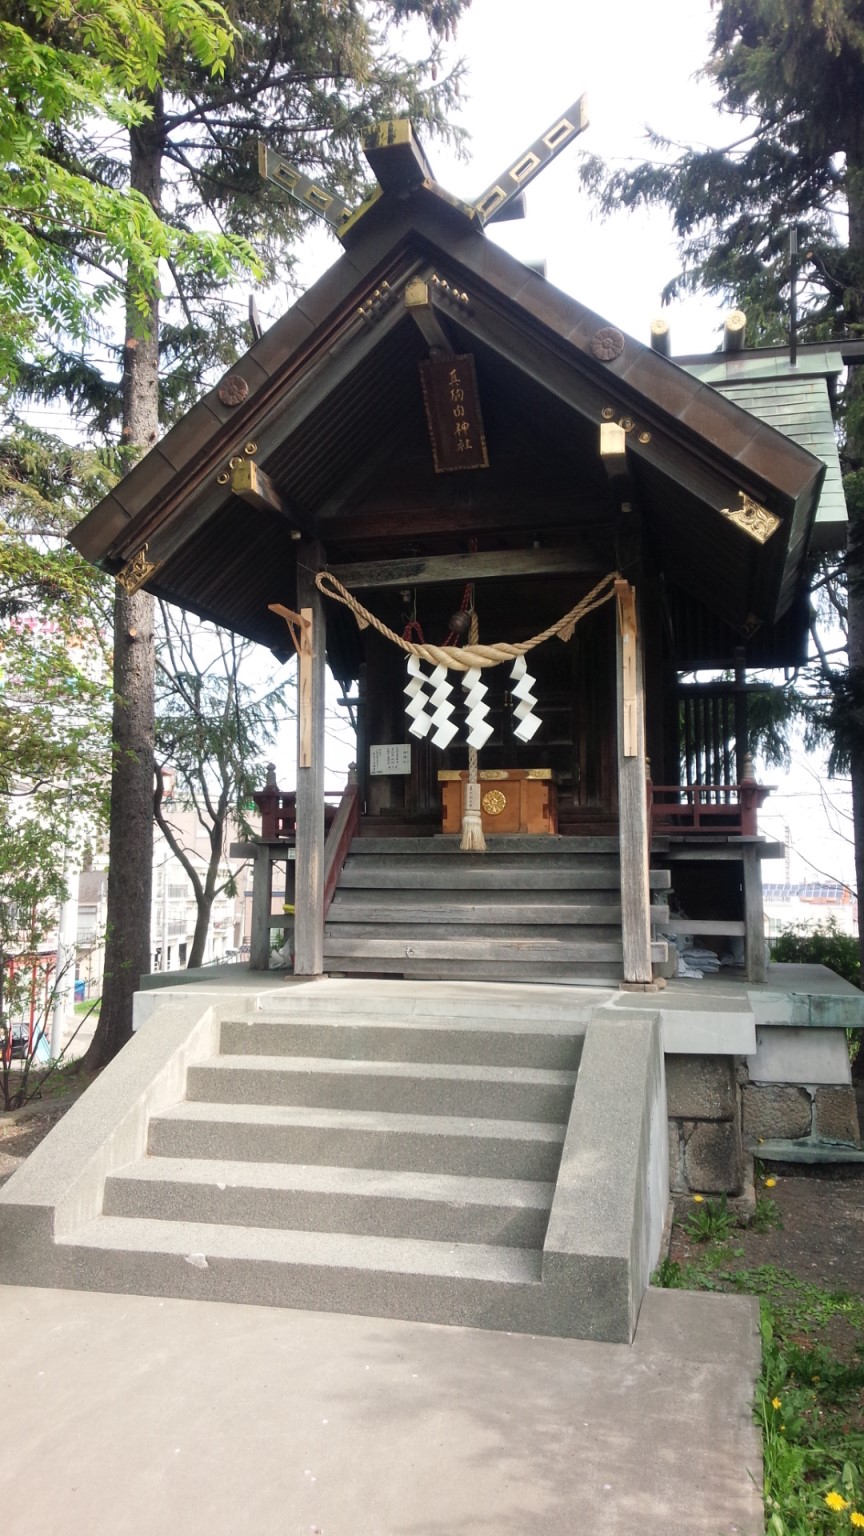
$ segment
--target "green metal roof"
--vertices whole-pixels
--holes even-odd
[[[787,355],[761,356],[756,352],[737,354],[718,353],[703,359],[682,363],[688,372],[717,389],[729,399],[814,454],[826,464],[826,475],[814,524],[812,548],[844,548],[846,540],[847,514],[829,390],[844,367],[839,349],[809,347],[793,368]]]

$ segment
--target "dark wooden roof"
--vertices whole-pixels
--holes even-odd
[[[616,565],[614,509],[598,452],[601,421],[628,419],[627,460],[634,503],[643,515],[652,561],[667,583],[737,634],[772,624],[800,603],[803,567],[825,468],[818,459],[668,359],[627,337],[619,354],[604,362],[598,336],[609,324],[487,240],[474,213],[426,182],[401,198],[385,191],[343,237],[345,251],[323,277],[230,370],[248,391],[238,405],[223,404],[218,387],[207,394],[74,530],[71,540],[86,557],[116,573],[143,547],[157,568],[147,588],[282,653],[286,632],[267,604],[294,601],[296,547],[287,518],[237,499],[224,479],[231,460],[249,453],[276,484],[297,525],[322,540],[331,562],[463,549],[473,537],[481,548],[575,541],[596,552],[598,572]],[[475,355],[491,468],[435,476],[417,373],[429,347],[404,306],[403,290],[410,278],[435,274],[467,296],[468,303],[451,304],[437,289],[436,308],[455,349]],[[742,491],[781,519],[778,531],[762,546],[724,519],[720,509],[737,507]]]

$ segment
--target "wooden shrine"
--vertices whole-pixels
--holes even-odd
[[[263,925],[279,926],[269,902],[270,865],[290,847],[296,879],[296,971],[309,976],[331,968],[389,974],[447,974],[448,953],[472,975],[510,974],[527,953],[552,978],[615,976],[632,986],[655,985],[675,921],[663,892],[672,879],[697,930],[747,939],[749,974],[761,974],[759,859],[769,852],[752,819],[758,793],[749,764],[746,715],[750,668],[796,664],[807,651],[807,551],[843,541],[842,513],[819,513],[825,462],[735,399],[752,357],[738,353],[739,372],[718,380],[633,340],[497,247],[485,226],[511,209],[526,180],[585,125],[579,103],[472,205],[440,188],[407,122],[371,133],[366,149],[380,188],[356,213],[332,200],[329,216],[343,248],[335,263],[75,529],[72,542],[131,591],[143,587],[299,662],[299,752],[295,801],[263,838],[256,906]],[[410,845],[431,937],[380,932],[389,880],[385,864],[354,898],[347,866],[377,837],[381,860]],[[356,714],[358,776],[324,841],[324,681],[328,663]],[[601,914],[559,870],[520,881],[521,891],[547,884],[532,916],[527,899],[505,900],[495,870],[537,869],[542,847],[548,860],[596,850],[608,885]],[[444,874],[469,811],[480,814],[489,851],[464,856],[476,872],[470,922]],[[507,658],[471,670],[458,659],[475,643]],[[681,677],[709,668],[724,680],[683,685]],[[807,374],[825,390],[825,350]],[[572,624],[562,623],[593,592],[602,596]],[[336,944],[339,903],[353,936]],[[264,157],[267,173],[280,180],[278,157]]]
[[[552,769],[546,768],[493,769],[479,769],[480,799],[483,831],[486,836],[527,835],[556,835],[558,831],[557,788]],[[456,836],[461,833],[464,786],[468,776],[466,770],[441,770],[438,775],[442,796],[442,833]]]

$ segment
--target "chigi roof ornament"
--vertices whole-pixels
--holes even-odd
[[[528,184],[589,126],[586,94],[576,100],[471,203],[463,203],[440,188],[409,119],[395,119],[377,125],[364,135],[363,150],[380,186],[357,209],[352,209],[343,199],[264,144],[259,142],[259,175],[281,187],[292,199],[326,221],[341,239],[387,190],[403,195],[419,185],[435,191],[481,224],[524,217],[523,193]]]

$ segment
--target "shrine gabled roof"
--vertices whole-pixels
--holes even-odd
[[[602,503],[605,481],[598,456],[601,423],[624,422],[634,507],[643,511],[653,561],[671,584],[691,593],[726,624],[742,632],[776,621],[797,598],[824,472],[821,460],[678,365],[625,335],[486,239],[474,211],[426,183],[399,197],[385,191],[343,238],[344,252],[331,267],[73,531],[72,541],[86,557],[117,574],[145,551],[148,589],[278,650],[285,650],[284,628],[267,604],[293,598],[296,528],[323,541],[330,556],[333,509],[351,510],[353,491],[375,465],[398,460],[405,443],[426,434],[417,366],[430,350],[405,307],[404,290],[412,278],[440,279],[431,289],[436,313],[456,352],[475,355],[491,468],[451,476],[442,531],[451,530],[454,549],[471,529],[470,506],[476,496],[507,498],[506,474],[495,478],[496,453],[504,454],[511,423],[522,417],[537,437],[535,496],[542,499],[545,475],[556,478],[577,511],[581,495]],[[283,511],[252,507],[231,492],[231,463],[251,456],[278,488]],[[766,543],[758,543],[723,513],[736,510],[746,496],[777,521]],[[353,551],[364,546],[364,518],[360,512],[334,536]],[[410,547],[411,507],[404,507],[402,549]]]

